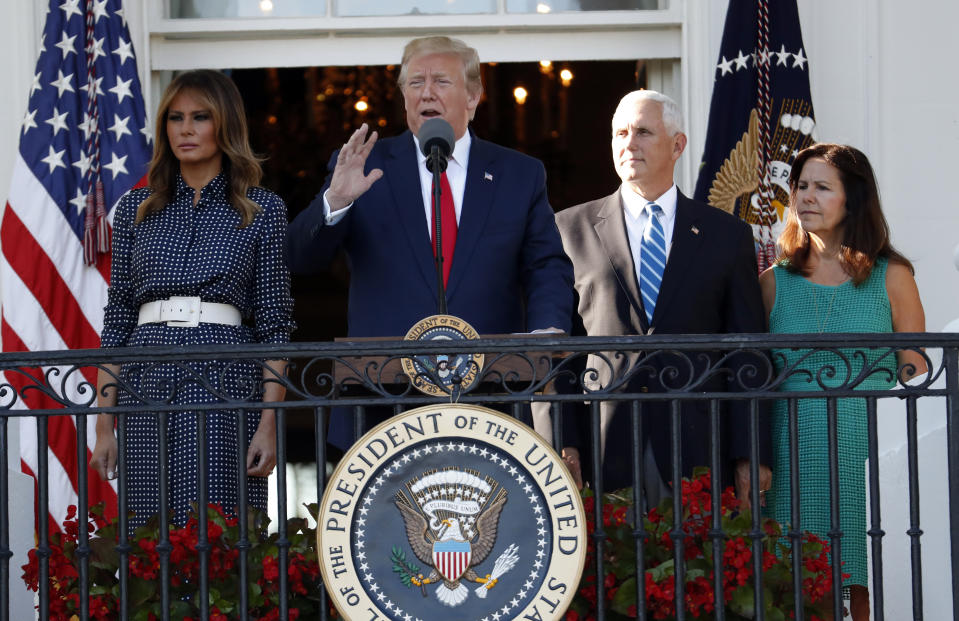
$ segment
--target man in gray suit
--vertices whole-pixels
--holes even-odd
[[[765,331],[765,318],[758,281],[752,231],[748,225],[732,215],[682,196],[673,181],[674,168],[686,145],[679,108],[673,100],[657,92],[643,90],[629,93],[620,102],[612,120],[612,154],[622,185],[609,196],[566,209],[556,215],[565,250],[573,262],[579,314],[587,335],[604,336],[655,334],[715,334]],[[670,492],[666,481],[675,478],[671,457],[669,403],[665,400],[645,403],[643,410],[645,486],[647,501],[654,504]],[[601,409],[601,438],[604,488],[608,490],[633,484],[629,403],[605,401]],[[745,501],[749,485],[749,418],[746,403],[731,403],[722,416],[721,442],[723,478],[729,481],[734,472],[738,496]],[[710,465],[710,424],[706,402],[686,402],[682,407],[681,476],[690,476],[694,467]],[[635,354],[627,357],[589,358],[586,366],[598,370],[599,385],[621,377],[639,357]],[[579,470],[586,432],[569,433],[564,451],[571,470]],[[628,388],[632,392],[666,392],[659,373],[638,373]],[[722,375],[695,388],[704,391],[736,390]],[[760,463],[768,463],[769,437],[765,417],[761,417]],[[671,366],[670,356],[657,356],[643,362],[657,369]],[[759,487],[765,491],[771,483],[771,472],[761,465]],[[689,375],[699,377],[702,367]],[[684,378],[672,377],[681,386]]]

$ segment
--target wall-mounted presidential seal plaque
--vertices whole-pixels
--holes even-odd
[[[577,488],[559,457],[534,431],[512,418],[483,407],[451,404],[418,408],[392,418],[370,431],[348,451],[332,476],[321,503],[318,527],[318,548],[323,579],[339,611],[349,620],[429,621],[445,618],[503,621],[507,619],[561,619],[575,593],[583,568],[586,549],[585,517]]]
[[[454,355],[427,355],[407,357],[402,360],[403,368],[415,388],[429,395],[454,395],[467,389],[478,377],[484,363],[484,355],[480,353],[471,354],[463,353]],[[434,315],[423,319],[411,328],[404,340],[467,340],[478,339],[479,335],[466,321],[451,315]]]

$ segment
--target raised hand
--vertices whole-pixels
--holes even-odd
[[[365,122],[350,137],[339,152],[331,181],[325,196],[333,213],[347,206],[368,190],[374,182],[383,176],[383,171],[379,169],[372,169],[368,175],[364,173],[365,162],[371,150],[377,139],[377,131],[372,131],[367,138],[368,126]]]

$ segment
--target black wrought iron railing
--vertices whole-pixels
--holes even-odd
[[[0,387],[0,453],[7,464],[13,422],[32,416],[37,422],[37,445],[46,447],[50,417],[75,416],[79,460],[86,461],[86,430],[93,423],[96,388],[88,380],[91,368],[135,364],[136,374],[157,378],[146,388],[121,371],[114,384],[133,404],[101,410],[116,415],[120,460],[117,486],[120,509],[114,545],[118,566],[118,618],[134,618],[136,603],[128,589],[132,540],[126,511],[129,482],[125,478],[126,417],[152,414],[158,420],[160,477],[157,485],[161,509],[156,579],[162,604],[160,618],[176,618],[176,601],[171,601],[169,514],[166,421],[177,412],[197,411],[198,472],[205,473],[205,411],[237,411],[237,437],[246,438],[245,411],[267,407],[276,409],[278,560],[279,618],[287,618],[289,540],[286,535],[291,506],[285,481],[290,423],[297,422],[298,436],[311,427],[317,478],[316,498],[322,497],[326,476],[328,422],[333,408],[343,408],[352,417],[354,438],[366,431],[370,415],[451,401],[495,407],[530,423],[530,404],[548,404],[551,441],[558,448],[577,442],[586,449],[586,477],[594,492],[594,525],[590,537],[600,551],[609,544],[602,503],[605,487],[600,433],[605,409],[623,403],[629,437],[628,480],[642,488],[650,439],[642,420],[658,407],[667,413],[670,466],[662,477],[676,482],[689,472],[682,458],[690,404],[696,404],[708,428],[705,466],[712,469],[710,494],[713,507],[720,507],[723,481],[731,478],[732,466],[725,462],[725,438],[731,432],[747,436],[751,506],[764,502],[760,488],[761,437],[779,407],[782,458],[790,464],[790,526],[782,536],[794,546],[802,546],[800,410],[805,400],[824,400],[828,442],[828,506],[833,615],[842,618],[842,535],[840,519],[840,427],[843,399],[864,401],[869,462],[866,486],[869,498],[867,534],[871,551],[870,593],[874,620],[887,618],[882,546],[892,537],[910,538],[912,618],[923,618],[923,522],[919,510],[920,481],[925,477],[946,477],[949,494],[940,505],[950,538],[931,545],[949,547],[951,563],[940,587],[959,592],[959,335],[923,334],[750,335],[746,334],[584,338],[529,336],[471,341],[310,343],[282,345],[210,346],[201,349],[155,348],[1,354],[0,365],[7,378]],[[877,404],[892,400],[904,429],[909,471],[905,488],[894,490],[910,506],[908,532],[885,532],[882,519]],[[454,395],[428,396],[417,391],[397,364],[405,357],[485,353],[485,363],[476,382]],[[935,472],[919,472],[918,411],[927,400],[946,424],[948,462]],[[235,546],[237,584],[235,618],[248,619],[251,595],[246,579],[251,543],[246,505],[247,478],[242,447],[238,462],[240,540]],[[10,576],[21,572],[11,564],[10,506],[12,502],[5,468],[0,468],[0,621],[9,619]],[[674,562],[675,619],[699,619],[686,608],[685,544],[690,534],[682,529],[682,495],[674,493],[671,538]],[[763,584],[764,543],[768,538],[759,512],[752,513],[750,532],[754,619],[768,619]],[[39,618],[50,619],[51,537],[46,519],[36,521]],[[201,519],[196,546],[200,569],[196,581],[201,619],[210,618],[211,546],[205,520]],[[91,542],[85,519],[79,519],[76,555],[81,619],[93,618],[88,605]],[[646,573],[643,494],[637,493],[631,519],[637,577]],[[716,619],[741,618],[723,606],[723,555],[714,553],[712,571],[702,575],[711,582]],[[792,556],[794,601],[782,614],[803,618],[803,569],[799,555]],[[38,452],[37,513],[46,516],[49,504],[47,452]],[[256,400],[264,381],[281,382],[287,390],[284,401],[263,404]],[[635,580],[634,614],[641,619],[652,618],[644,580]],[[707,533],[711,544],[720,551],[727,537],[715,511]],[[287,376],[262,378],[266,360],[289,359]],[[597,552],[589,571],[602,586],[609,558]],[[619,618],[599,590],[594,612],[597,619]],[[184,403],[180,396],[189,385],[213,396],[204,403]],[[79,466],[77,490],[83,507],[90,483],[86,469]],[[46,409],[22,409],[31,394],[44,395],[50,404]],[[922,364],[899,366],[898,352],[914,352]],[[257,372],[237,379],[235,368],[252,362]],[[732,430],[730,409],[739,408],[744,425]],[[202,507],[209,493],[202,475],[197,499]],[[959,596],[953,595],[951,618],[959,621]],[[585,429],[586,438],[570,438],[571,429]],[[327,619],[328,603],[324,597],[319,615]]]

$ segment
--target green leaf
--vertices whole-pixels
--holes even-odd
[[[647,571],[651,576],[655,582],[659,582],[666,578],[674,575],[674,559],[669,559],[653,567],[650,567]]]
[[[303,505],[306,509],[315,522],[318,520],[319,511],[319,507],[318,503],[303,503]]]
[[[692,474],[692,478],[695,479],[710,473],[710,468],[703,466],[694,467]]]
[[[786,621],[786,617],[781,608],[781,604],[776,604],[768,603],[766,606],[766,619],[769,621]]]
[[[89,593],[91,596],[102,595],[112,595],[113,588],[108,586],[98,585],[94,585],[89,588]]]
[[[135,608],[142,605],[156,596],[158,591],[158,582],[139,579],[132,579],[130,583],[129,596],[131,607]]]
[[[755,612],[754,591],[751,585],[747,584],[736,589],[733,593],[732,599],[729,606],[735,612],[751,619],[755,616]]]
[[[170,618],[177,619],[182,619],[187,616],[191,616],[196,614],[196,609],[186,602],[179,600],[175,600],[170,602]]]
[[[148,621],[151,610],[144,608],[134,608],[133,621]]]
[[[628,615],[628,608],[636,604],[637,585],[635,577],[630,577],[621,584],[613,598],[612,603],[612,609],[616,612],[623,615]]]

